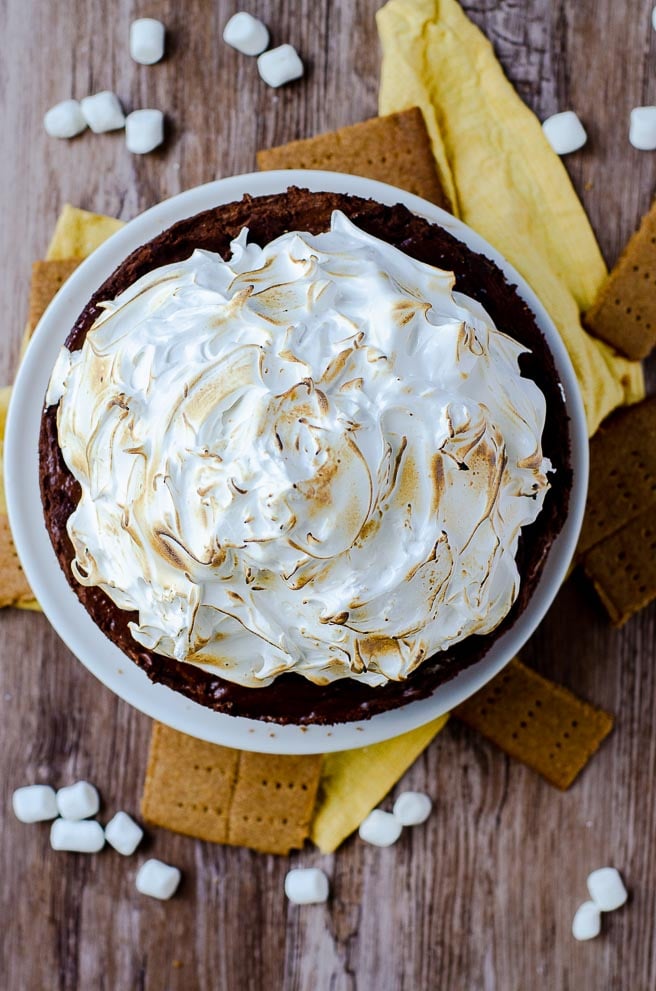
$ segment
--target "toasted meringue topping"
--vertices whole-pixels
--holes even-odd
[[[546,401],[536,385],[518,372],[520,345],[497,329],[478,303],[453,291],[454,275],[416,261],[362,231],[336,211],[328,233],[287,233],[261,249],[242,230],[227,262],[206,250],[147,274],[112,302],[107,302],[79,351],[62,349],[51,378],[46,403],[57,403],[61,453],[83,492],[67,526],[75,551],[72,571],[82,584],[100,586],[119,608],[139,612],[131,634],[144,647],[205,668],[241,685],[262,686],[292,670],[320,685],[347,676],[374,686],[407,677],[424,659],[471,635],[489,633],[503,620],[518,593],[519,578],[515,557],[520,530],[539,515],[551,466],[540,451]]]

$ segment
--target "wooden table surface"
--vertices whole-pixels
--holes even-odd
[[[592,593],[576,577],[568,583],[522,657],[541,671],[617,714],[617,729],[571,791],[563,795],[453,720],[407,775],[402,785],[429,791],[437,809],[427,825],[407,832],[396,846],[381,851],[352,839],[332,858],[307,850],[290,863],[321,865],[330,875],[333,895],[329,906],[291,907],[281,890],[290,861],[152,831],[146,849],[184,869],[180,894],[167,904],[137,896],[132,885],[136,860],[56,854],[49,849],[47,826],[22,826],[9,811],[13,788],[32,781],[68,782],[87,776],[101,788],[106,808],[138,812],[150,721],[110,694],[65,649],[43,616],[6,609],[0,616],[2,717],[0,835],[0,985],[12,991],[171,989],[278,989],[307,991],[525,991],[531,986],[557,991],[593,988],[648,991],[656,986],[656,869],[653,712],[656,699],[656,609],[650,608],[620,631],[611,631]],[[295,43],[309,70],[303,82],[274,92],[259,82],[254,62],[222,45],[221,30],[235,6],[227,0],[104,2],[100,0],[0,0],[0,125],[5,147],[0,159],[0,283],[4,329],[0,351],[3,381],[10,382],[16,367],[32,259],[42,257],[59,208],[65,201],[127,219],[166,196],[207,180],[254,169],[256,149],[358,121],[376,113],[380,54],[374,20],[378,0],[252,0],[248,8],[271,25],[274,43]],[[626,141],[630,107],[656,102],[656,37],[649,22],[652,0],[466,0],[465,7],[486,32],[520,94],[541,116],[573,106],[589,128],[589,145],[565,161],[609,263],[613,262],[655,193],[656,154],[635,152]],[[120,135],[85,135],[70,144],[46,138],[41,123],[44,110],[56,100],[113,88],[128,107],[157,106],[169,114],[170,136],[163,151],[141,158],[128,155]],[[579,945],[569,934],[573,912],[584,897],[587,871],[608,862],[620,866],[631,890],[630,904],[605,920],[602,938]],[[142,14],[161,17],[169,28],[167,60],[152,69],[133,64],[126,49],[129,22]]]

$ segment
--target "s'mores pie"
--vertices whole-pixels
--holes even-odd
[[[493,262],[472,251],[441,227],[406,210],[351,196],[290,188],[288,192],[225,204],[180,222],[132,253],[87,303],[60,353],[47,391],[40,438],[41,486],[46,525],[61,567],[92,619],[150,678],[220,711],[283,723],[336,723],[368,717],[422,697],[481,657],[524,610],[536,586],[543,562],[566,517],[571,480],[567,414],[553,358],[530,310]]]

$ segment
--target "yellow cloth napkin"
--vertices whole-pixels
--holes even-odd
[[[449,716],[445,715],[406,734],[372,746],[325,755],[315,816],[311,829],[310,837],[323,853],[332,852],[345,838],[351,834],[401,777],[446,723]]]
[[[495,246],[519,271],[536,292],[559,329],[571,357],[583,395],[590,434],[613,408],[623,403],[637,401],[645,395],[641,365],[619,357],[607,346],[584,332],[578,315],[590,306],[607,272],[592,230],[563,165],[547,142],[538,119],[523,103],[504,74],[488,40],[466,16],[457,0],[390,0],[376,15],[383,51],[379,104],[381,115],[418,105],[423,111],[443,184],[461,218]]]

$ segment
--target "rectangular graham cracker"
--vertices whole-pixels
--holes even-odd
[[[264,853],[287,854],[292,849],[301,848],[309,834],[323,760],[322,756],[280,756],[249,753],[207,743],[185,735],[154,722],[142,804],[142,815],[149,823],[201,839],[219,843],[246,846]]]
[[[20,564],[11,533],[7,516],[3,512],[0,516],[0,608],[7,606],[20,606],[26,608],[34,608],[36,604],[30,587]]]
[[[656,505],[633,519],[611,536],[592,548],[583,560],[584,571],[593,584],[614,625],[621,626],[633,615],[656,599]]]
[[[7,412],[12,387],[0,387],[0,608],[7,606],[16,606],[29,609],[38,608],[19,561],[9,526],[4,491],[4,440]]]
[[[631,359],[642,360],[650,353],[656,343],[656,200],[643,219],[639,228],[629,241],[615,266],[604,283],[594,303],[585,316],[585,323],[593,334],[610,344]]]
[[[656,513],[656,396],[642,402],[619,410],[604,422],[590,443],[590,479],[585,515],[577,552],[579,557],[651,508],[652,514]]]
[[[26,332],[29,338],[32,334],[45,310],[63,284],[78,266],[81,261],[76,259],[59,259],[61,260],[37,261],[33,264],[29,299],[28,316]]]
[[[529,766],[558,788],[567,789],[613,728],[613,716],[579,699],[568,690],[547,680],[515,659],[483,689],[454,710],[454,715],[498,746],[508,754]]]
[[[257,156],[258,167],[263,170],[296,168],[307,169],[323,169],[362,176],[395,185],[451,211],[451,205],[440,180],[421,109],[415,108],[372,119],[307,139],[295,141],[279,147],[258,151]]]

